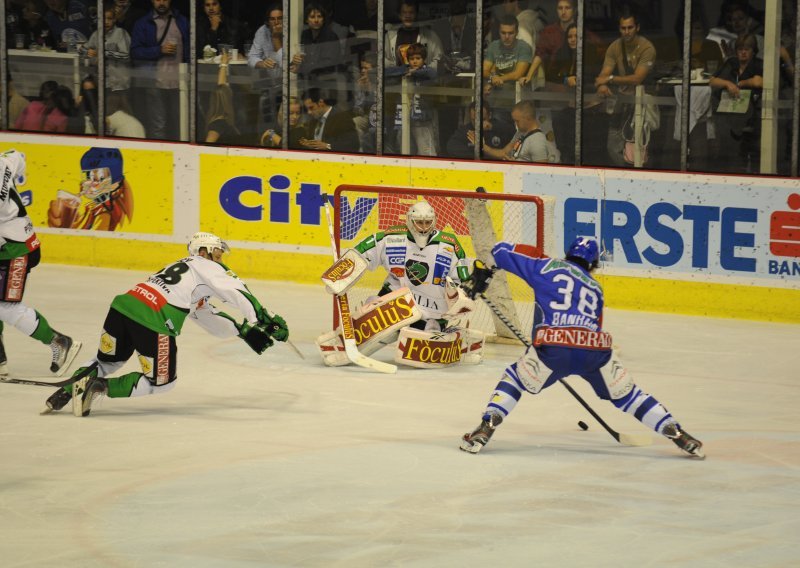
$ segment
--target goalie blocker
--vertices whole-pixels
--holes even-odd
[[[408,288],[403,288],[378,298],[359,307],[353,314],[353,325],[356,342],[360,353],[369,356],[386,345],[392,344],[399,338],[394,359],[396,363],[423,368],[439,367],[459,363],[476,364],[482,362],[484,337],[482,332],[460,328],[449,328],[443,332],[428,332],[408,327],[422,318],[421,312]],[[346,355],[340,327],[321,336],[316,341],[324,362],[327,366],[342,366],[351,363]],[[453,300],[452,307],[457,314],[461,315],[465,312],[464,295],[460,294]]]

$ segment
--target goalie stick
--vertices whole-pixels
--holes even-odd
[[[582,398],[564,378],[558,380],[570,393],[593,417],[615,440],[621,444],[628,446],[645,446],[652,444],[652,438],[646,434],[632,434],[620,433],[611,428],[593,408]],[[500,321],[504,323],[508,328],[525,346],[530,348],[531,344],[515,326],[508,319],[491,300],[481,293],[479,295]]]
[[[70,385],[85,377],[98,366],[98,363],[95,361],[81,372],[66,379],[61,379],[54,381],[48,381],[47,378],[23,379],[8,377],[0,377],[0,382],[10,384],[18,384],[39,386],[52,387],[62,387]]]
[[[350,308],[347,294],[335,295],[340,315],[343,341],[347,358],[356,365],[384,373],[394,373],[398,370],[395,365],[376,360],[366,356],[358,351],[354,333]],[[329,230],[334,261],[338,260],[338,254],[328,195],[323,193],[326,216]]]

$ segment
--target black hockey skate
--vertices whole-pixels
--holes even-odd
[[[460,446],[460,450],[475,454],[479,452],[488,442],[491,438],[497,426],[501,424],[503,420],[502,416],[498,414],[488,414],[488,421],[485,416],[480,424],[473,432],[464,434]]]
[[[72,393],[67,391],[63,386],[53,393],[46,401],[46,409],[40,413],[43,414],[47,414],[52,412],[61,410],[72,398]]]
[[[82,342],[74,341],[69,337],[59,333],[54,330],[54,336],[50,346],[52,353],[52,362],[50,368],[51,372],[59,376],[67,369],[81,349]]]
[[[7,362],[7,358],[5,350],[3,341],[2,334],[0,334],[0,376],[8,376]]]
[[[73,415],[80,417],[85,417],[89,415],[91,411],[91,406],[94,400],[107,392],[107,386],[106,381],[97,377],[97,371],[95,370],[88,376],[76,382],[73,387]]]
[[[677,424],[669,424],[663,428],[663,434],[672,441],[682,450],[691,456],[701,459],[705,459],[705,455],[702,451],[702,443],[683,430],[681,430]]]

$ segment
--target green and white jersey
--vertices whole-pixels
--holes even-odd
[[[418,246],[405,226],[397,226],[375,234],[360,242],[355,248],[368,262],[368,269],[374,270],[382,266],[389,270],[384,286],[396,290],[404,286],[409,288],[422,311],[424,319],[438,319],[447,311],[448,307],[445,297],[445,283],[448,276],[457,284],[469,278],[468,264],[463,248],[455,235],[445,232],[435,231],[424,248]]]
[[[14,259],[29,254],[40,247],[40,243],[22,200],[15,184],[24,176],[25,164],[24,155],[13,150],[0,154],[0,260]]]
[[[111,307],[136,322],[156,332],[173,336],[179,336],[185,319],[193,308],[202,300],[214,297],[237,308],[248,322],[257,323],[257,315],[262,309],[261,305],[237,276],[224,265],[199,256],[190,256],[169,265],[123,294],[116,296],[112,302]]]

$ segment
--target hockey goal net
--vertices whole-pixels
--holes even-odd
[[[464,248],[471,271],[473,259],[478,258],[491,265],[491,247],[498,241],[522,242],[540,247],[545,251],[545,214],[543,200],[536,196],[502,194],[465,191],[342,185],[334,192],[334,232],[339,253],[353,247],[369,236],[392,226],[405,225],[407,211],[415,202],[425,199],[436,211],[436,228],[456,235]],[[518,329],[528,337],[533,323],[533,293],[530,287],[517,277],[500,272],[492,282],[486,293]],[[484,331],[488,340],[516,339],[506,326],[495,317],[483,301],[478,300],[468,326]],[[386,270],[376,270],[365,274],[348,293],[351,305],[354,309],[379,290],[386,276]],[[334,326],[338,323],[334,310]]]

